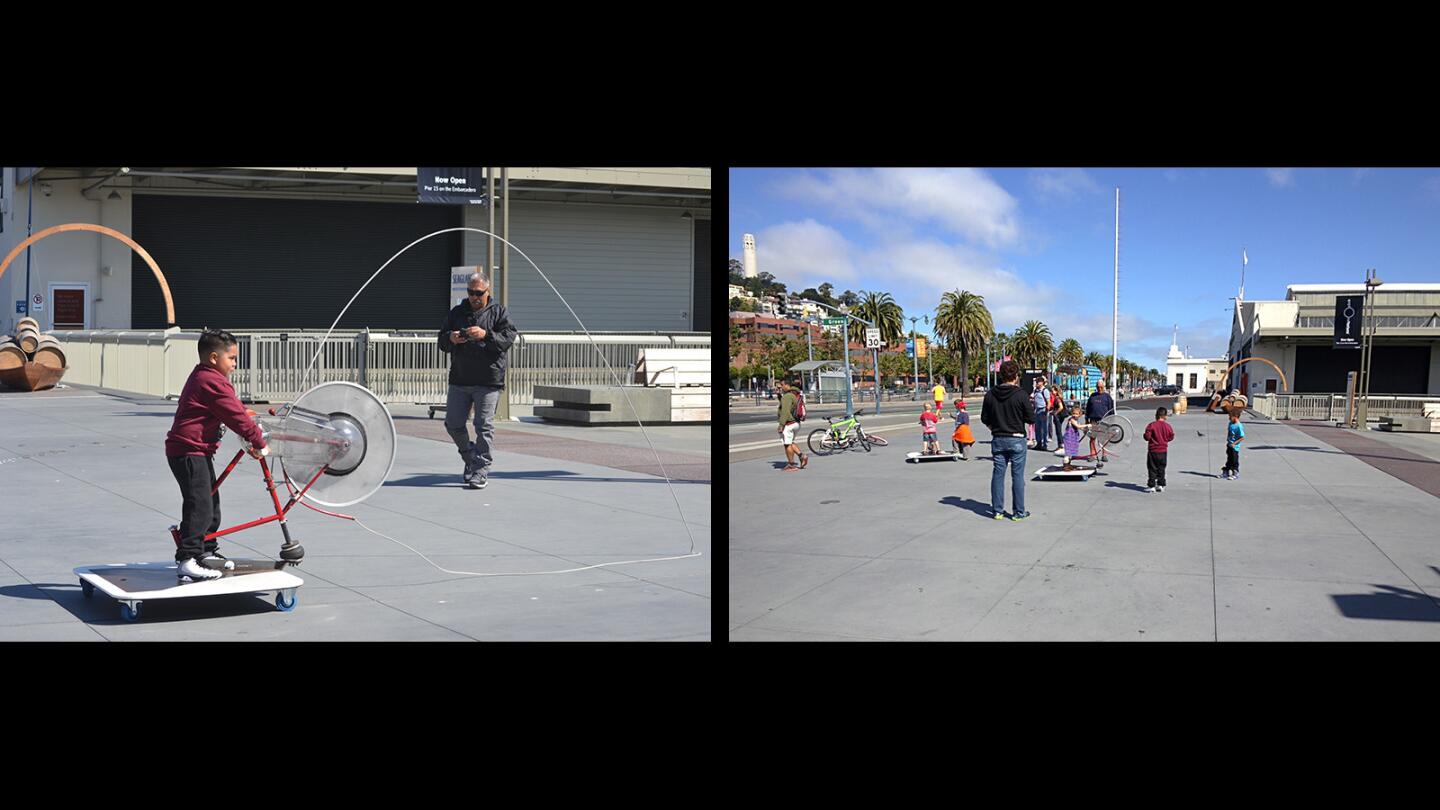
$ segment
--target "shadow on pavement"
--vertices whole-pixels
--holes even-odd
[[[1391,586],[1375,585],[1382,592],[1370,594],[1348,594],[1331,596],[1343,615],[1348,618],[1440,622],[1440,607],[1435,598],[1426,594]]]

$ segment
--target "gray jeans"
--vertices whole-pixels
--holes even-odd
[[[465,422],[474,405],[476,438],[474,442],[478,469],[487,472],[493,463],[492,450],[494,427],[494,416],[503,388],[491,386],[468,386],[450,385],[448,389],[445,424],[447,430],[462,455],[469,453],[471,443]]]

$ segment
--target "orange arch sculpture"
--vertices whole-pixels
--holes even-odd
[[[84,223],[69,223],[50,227],[32,235],[21,242],[0,262],[0,278],[12,262],[22,251],[40,240],[57,233],[72,231],[88,231],[110,236],[123,242],[138,254],[151,268],[159,284],[165,300],[168,324],[175,325],[175,319],[172,296],[166,280],[156,262],[146,250],[126,235],[113,229],[99,225]]]
[[[1281,379],[1281,386],[1282,390],[1288,390],[1288,383],[1284,373],[1278,366],[1268,359],[1261,357],[1250,357],[1238,361],[1227,368],[1222,377],[1228,379],[1230,372],[1240,365],[1248,362],[1255,361],[1266,363],[1276,370]]]

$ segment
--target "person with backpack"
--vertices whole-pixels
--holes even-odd
[[[806,417],[803,394],[787,381],[783,379],[780,383],[780,389],[783,393],[780,402],[777,415],[778,426],[777,431],[782,437],[782,445],[786,453],[787,463],[782,471],[787,472],[797,471],[804,468],[808,463],[808,454],[803,453],[795,443],[795,436],[800,424]]]

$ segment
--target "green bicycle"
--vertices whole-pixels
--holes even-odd
[[[882,437],[865,433],[856,416],[852,416],[838,420],[834,417],[826,417],[829,427],[816,429],[810,433],[807,443],[812,452],[818,455],[825,456],[837,451],[850,449],[858,444],[868,453],[872,446],[885,446],[889,443]]]

